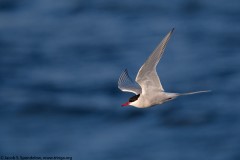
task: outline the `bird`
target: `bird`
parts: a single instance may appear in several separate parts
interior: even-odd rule
[[[134,82],[132,79],[129,75],[127,69],[124,70],[121,74],[118,81],[118,87],[121,91],[126,92],[131,92],[135,94],[135,95],[130,98],[129,99],[126,103],[122,104],[122,107],[129,106],[131,106],[139,108],[146,108],[154,106],[159,105],[172,100],[180,96],[189,95],[207,92],[209,92],[212,90],[205,90],[193,92],[181,93],[175,93],[167,92],[164,90],[159,77],[157,73],[156,68],[163,54],[167,44],[172,34],[173,34],[174,28],[164,37],[164,38],[158,45],[154,51],[153,51],[144,64],[140,67]]]

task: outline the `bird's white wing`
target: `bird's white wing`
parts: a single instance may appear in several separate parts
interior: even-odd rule
[[[168,41],[169,41],[170,37],[174,30],[174,27],[164,38],[161,42],[149,57],[145,63],[143,64],[138,73],[136,78],[136,82],[141,86],[142,90],[142,92],[146,92],[152,88],[157,89],[164,91],[159,78],[156,71],[156,67],[161,58],[163,54]]]
[[[141,93],[141,87],[138,85],[140,84],[138,84],[132,80],[128,73],[127,69],[125,69],[120,76],[119,80],[118,81],[118,88],[123,91],[128,92],[132,92],[136,94],[137,95]]]

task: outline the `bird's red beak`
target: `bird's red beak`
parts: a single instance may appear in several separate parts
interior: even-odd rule
[[[131,102],[127,102],[123,104],[120,106],[124,107],[129,105],[130,103]]]

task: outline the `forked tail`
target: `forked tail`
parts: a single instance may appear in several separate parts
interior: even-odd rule
[[[189,95],[196,94],[200,93],[211,92],[211,90],[206,90],[202,91],[198,91],[194,92],[182,93],[178,93],[178,96],[185,95]]]

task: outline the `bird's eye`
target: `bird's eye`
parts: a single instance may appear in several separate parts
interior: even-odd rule
[[[130,98],[129,101],[129,102],[133,102],[137,100],[139,98],[140,94],[139,94],[137,95],[136,95]]]

